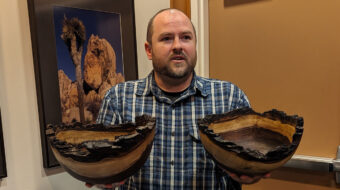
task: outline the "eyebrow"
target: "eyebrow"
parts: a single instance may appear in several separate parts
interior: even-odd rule
[[[182,34],[188,34],[193,35],[193,32],[191,31],[186,31],[181,33]]]
[[[158,36],[162,36],[173,35],[173,33],[169,32],[165,32],[163,33],[162,33]],[[185,31],[180,33],[181,35],[186,34],[194,35],[193,34],[193,32],[191,31]]]

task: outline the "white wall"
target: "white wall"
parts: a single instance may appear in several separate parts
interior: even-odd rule
[[[209,77],[209,18],[208,5],[208,1],[196,0],[191,0],[191,19],[195,27],[197,35],[197,62],[195,70],[198,76]]]
[[[42,159],[36,91],[34,71],[29,24],[27,5],[27,0],[0,0],[0,104],[2,119],[5,148],[8,177],[0,180],[0,190],[69,190],[87,189],[82,182],[76,180],[66,173],[60,168],[46,170],[42,166]],[[152,65],[147,59],[144,52],[144,44],[148,19],[159,9],[166,8],[170,6],[169,0],[135,0],[136,26],[138,63],[139,77],[144,77],[151,71]]]
[[[138,76],[139,78],[143,78],[147,76],[151,71],[152,69],[152,64],[150,60],[148,60],[145,53],[144,44],[146,40],[146,30],[149,19],[157,12],[161,9],[170,7],[170,0],[135,0],[135,11],[136,17],[135,15],[136,29],[137,46],[138,66]]]

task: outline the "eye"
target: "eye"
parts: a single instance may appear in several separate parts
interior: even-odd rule
[[[189,35],[184,35],[183,38],[185,40],[191,40],[193,38]]]
[[[164,37],[160,39],[162,40],[160,41],[168,41],[172,39],[169,37]]]

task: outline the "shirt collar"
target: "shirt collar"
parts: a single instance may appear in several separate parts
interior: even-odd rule
[[[136,95],[145,96],[152,94],[156,95],[154,96],[158,96],[161,94],[161,90],[157,85],[153,76],[153,70],[147,77],[143,79],[138,83],[138,87],[136,91]],[[194,73],[193,80],[192,80],[190,85],[188,89],[186,90],[189,95],[198,94],[199,94],[205,97],[206,96],[211,93],[208,90],[206,81],[201,78],[202,77],[197,76],[195,72]]]

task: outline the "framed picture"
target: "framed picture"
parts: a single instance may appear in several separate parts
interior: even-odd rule
[[[45,133],[46,124],[81,122],[86,124],[95,122],[103,98],[107,90],[116,84],[124,81],[137,79],[137,65],[134,10],[134,0],[69,0],[65,1],[55,0],[28,0],[30,24],[36,83],[42,144],[44,167],[49,168],[59,165],[50,148]]]
[[[7,176],[7,172],[6,163],[5,154],[4,143],[2,127],[1,113],[1,109],[0,112],[0,178],[8,177]]]

